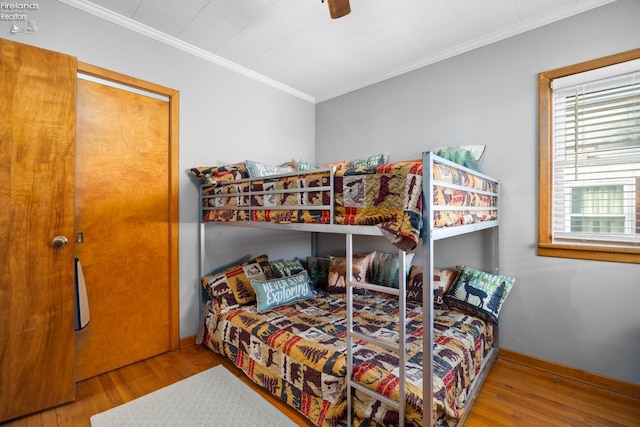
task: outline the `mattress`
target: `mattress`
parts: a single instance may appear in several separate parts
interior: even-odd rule
[[[346,303],[344,294],[321,293],[314,298],[300,301],[259,314],[254,304],[231,309],[220,314],[208,313],[205,318],[205,334],[203,342],[214,351],[227,357],[253,381],[307,417],[314,425],[330,427],[343,424],[346,417]],[[439,424],[454,424],[462,414],[469,387],[482,368],[485,355],[494,343],[493,329],[481,319],[453,310],[434,310],[434,406]],[[365,386],[392,398],[398,395],[397,356],[373,344],[357,341],[354,345],[353,378]],[[408,302],[407,315],[407,351],[406,412],[407,422],[420,426],[422,417],[422,306]],[[398,303],[396,298],[385,294],[354,295],[354,330],[385,339],[398,339]],[[354,400],[354,414],[359,425],[397,425],[397,412],[378,401],[356,393]]]

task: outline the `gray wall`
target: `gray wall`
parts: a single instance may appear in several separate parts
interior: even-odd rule
[[[9,22],[0,22],[2,37],[78,56],[79,60],[179,90],[180,94],[180,336],[186,337],[196,332],[198,312],[198,220],[196,188],[184,171],[193,166],[250,159],[279,163],[284,155],[321,162],[391,151],[392,161],[417,157],[422,151],[436,146],[467,143],[485,143],[488,148],[481,164],[484,172],[503,181],[503,219],[501,233],[501,271],[517,278],[516,286],[506,303],[502,316],[501,341],[504,348],[640,384],[640,299],[639,266],[536,257],[536,73],[640,46],[640,3],[636,0],[621,0],[610,5],[372,86],[316,106],[270,87],[58,2],[42,2],[33,17],[37,20],[38,34],[8,36]],[[273,258],[308,254],[310,241],[306,235],[230,230],[214,226],[208,230],[207,268],[216,268],[246,256],[267,252]],[[482,243],[457,239],[439,244],[436,264],[455,265],[461,252],[466,263],[475,263]],[[343,241],[320,243],[330,250],[342,250]]]
[[[180,337],[196,334],[199,313],[198,248],[197,233],[198,227],[197,188],[185,171],[194,166],[214,165],[251,159],[277,164],[293,157],[314,159],[315,105],[224,68],[57,1],[39,2],[39,10],[28,14],[37,21],[38,33],[11,35],[7,32],[12,22],[0,21],[0,32],[3,38],[77,56],[78,60],[175,89],[180,91],[180,247]],[[309,252],[309,237],[305,234],[281,236],[267,232],[237,232],[209,226],[207,252],[210,261],[207,268],[213,268],[233,262],[245,256],[267,252],[274,257]]]
[[[392,161],[418,157],[422,151],[444,145],[486,144],[487,148],[480,165],[483,172],[502,181],[502,217],[500,235],[501,271],[518,279],[501,312],[501,347],[640,385],[640,270],[638,265],[538,257],[536,253],[537,233],[537,73],[548,70],[640,47],[640,1],[621,0],[611,4],[377,84],[317,105],[316,117],[316,161],[326,162],[390,151]],[[468,246],[461,238],[437,245],[436,265],[446,266],[469,262],[466,257],[477,248],[477,241]],[[334,251],[340,242],[323,240],[321,250]]]

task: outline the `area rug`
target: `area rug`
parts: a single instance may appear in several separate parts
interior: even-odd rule
[[[297,425],[259,394],[221,365],[205,371],[144,396],[91,417],[92,427],[104,427],[183,426],[254,426],[293,427]]]

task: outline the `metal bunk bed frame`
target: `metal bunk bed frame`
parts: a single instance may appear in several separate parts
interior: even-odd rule
[[[345,234],[347,283],[346,295],[347,301],[347,426],[352,426],[352,389],[356,389],[387,404],[398,411],[400,427],[404,427],[406,400],[405,374],[406,362],[406,275],[401,273],[406,271],[406,251],[398,249],[399,262],[399,289],[391,288],[368,283],[356,282],[352,277],[353,235],[384,236],[380,228],[373,226],[333,224],[333,185],[329,187],[316,187],[300,190],[300,192],[330,190],[330,205],[312,208],[330,211],[331,224],[277,223],[250,221],[226,222],[215,222],[231,226],[238,226],[322,233]],[[488,229],[492,229],[492,268],[495,273],[499,273],[499,182],[496,194],[479,190],[476,192],[498,197],[498,205],[490,208],[472,208],[476,210],[495,210],[497,219],[478,223],[453,227],[435,228],[431,220],[437,208],[444,210],[448,207],[436,208],[431,201],[435,185],[453,188],[462,188],[454,184],[437,181],[433,178],[434,162],[452,166],[497,183],[494,179],[437,156],[431,152],[422,152],[423,171],[422,175],[423,219],[421,236],[423,253],[422,261],[423,273],[423,307],[430,307],[423,314],[423,413],[422,426],[433,426],[433,335],[434,319],[433,311],[434,297],[434,241],[446,238]],[[399,385],[400,393],[398,402],[352,381],[353,363],[353,339],[367,341],[396,353],[399,361]],[[393,343],[361,334],[353,330],[353,291],[358,288],[399,296],[399,343]],[[205,223],[201,216],[199,231],[199,272],[201,278],[205,273]],[[468,396],[465,408],[471,406],[490,366],[483,366],[479,377],[475,379]],[[498,351],[498,334],[496,330],[495,343],[485,361],[485,365],[490,365],[496,360]],[[208,185],[201,185],[199,198],[200,210],[202,217],[206,210],[219,209],[205,206],[203,199],[226,196],[203,196],[202,189]],[[248,205],[229,209],[259,210],[265,207],[252,207]],[[249,202],[252,195],[273,194],[267,191],[247,193]],[[470,411],[466,410],[463,416],[457,424],[463,425]],[[424,287],[424,275],[428,275],[428,288]],[[335,170],[330,168],[331,183],[333,182]],[[251,177],[234,182],[252,181]],[[288,206],[281,209],[294,209],[296,206]],[[292,173],[277,176],[296,175]],[[201,309],[205,305],[201,299]],[[302,205],[298,208],[310,208]]]

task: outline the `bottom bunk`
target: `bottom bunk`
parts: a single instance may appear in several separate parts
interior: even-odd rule
[[[331,427],[345,424],[347,410],[346,389],[346,294],[320,292],[315,296],[261,312],[256,304],[205,311],[203,343],[214,351],[227,357],[253,381],[300,412],[315,425]],[[497,353],[494,348],[498,327],[470,314],[452,309],[434,309],[433,392],[435,425],[455,426],[464,415],[470,390],[488,367]],[[397,356],[380,347],[357,340],[354,347],[353,376],[355,381],[385,396],[397,399],[399,385]],[[420,426],[422,422],[422,329],[423,325],[421,304],[407,302],[406,425]],[[377,293],[354,295],[354,319],[358,319],[354,331],[390,341],[397,340],[398,301],[396,297]],[[357,426],[398,426],[398,412],[356,390],[353,399],[353,423]]]

